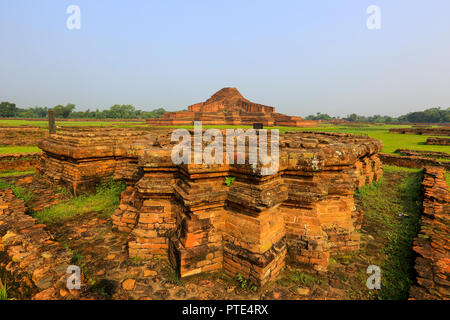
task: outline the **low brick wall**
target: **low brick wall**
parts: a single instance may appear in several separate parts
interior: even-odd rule
[[[76,290],[66,291],[67,269],[70,264],[72,253],[60,244],[54,241],[50,233],[44,229],[46,225],[36,224],[36,220],[26,213],[27,209],[24,202],[16,198],[11,190],[0,191],[0,253],[7,259],[0,262],[0,268],[12,274],[16,282],[20,282],[30,294],[32,299],[51,299],[74,298],[79,294]]]
[[[39,141],[48,136],[48,131],[49,130],[37,127],[28,126],[26,127],[0,127],[0,145],[26,146],[32,146],[36,145]]]
[[[450,136],[450,127],[446,126],[448,127],[430,128],[423,127],[407,128],[392,128],[388,131],[391,133],[409,134],[426,135],[448,136]]]
[[[379,153],[379,157],[383,164],[403,167],[414,168],[423,168],[427,166],[436,166],[445,168],[446,170],[450,170],[450,162],[445,162],[427,158],[415,156],[400,156],[383,153]]]
[[[431,158],[446,159],[450,159],[450,154],[445,152],[426,151],[422,150],[399,149],[398,149],[394,152],[406,156],[414,156]]]
[[[13,170],[16,171],[23,171],[30,170],[34,169],[37,164],[39,163],[42,152],[38,152],[34,153],[29,153],[7,154],[0,154],[0,172]]]
[[[443,138],[435,137],[431,137],[427,139],[426,144],[429,145],[450,145],[450,138]]]
[[[410,299],[427,300],[446,299],[450,299],[450,240],[449,236],[450,232],[450,194],[445,179],[445,172],[443,168],[431,167],[426,167],[424,171],[424,176],[422,184],[423,200],[423,213],[421,217],[419,234],[414,240],[413,249],[417,256],[415,263],[415,269],[417,273],[417,283],[410,288]]]

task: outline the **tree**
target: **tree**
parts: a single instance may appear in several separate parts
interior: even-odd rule
[[[58,105],[53,108],[53,109],[56,118],[69,118],[70,115],[75,108],[75,105],[70,103],[65,106],[62,105]]]
[[[6,102],[1,102],[0,105],[0,117],[16,117],[18,113],[18,110],[15,104],[14,103]]]

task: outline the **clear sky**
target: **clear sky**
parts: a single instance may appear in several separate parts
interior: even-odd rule
[[[146,111],[161,107],[174,111],[183,109],[188,105],[205,100],[222,87],[237,87],[245,97],[255,102],[275,106],[277,112],[303,116],[319,112],[342,116],[352,113],[398,115],[435,106],[450,107],[450,0],[320,0],[296,1],[231,0],[223,1],[167,0],[163,1],[135,0],[0,0],[0,101],[15,102],[18,107],[43,106],[51,107],[58,104],[75,103],[78,110],[107,108],[114,104],[131,104]],[[366,25],[368,5],[378,5],[381,9],[381,30],[369,30]],[[68,5],[78,5],[81,10],[81,30],[69,30],[66,26]]]

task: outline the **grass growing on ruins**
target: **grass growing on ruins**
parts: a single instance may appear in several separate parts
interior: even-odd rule
[[[26,175],[31,174],[35,172],[35,170],[20,171],[10,170],[7,170],[0,172],[0,178],[5,177],[10,177],[15,176]]]
[[[5,181],[0,181],[0,190],[9,189],[11,189],[13,193],[17,198],[26,202],[30,201],[34,198],[34,194],[29,190],[25,188],[16,185],[12,183],[9,183]]]
[[[27,153],[40,152],[41,150],[36,146],[0,146],[0,154],[22,153]]]
[[[3,300],[8,300],[8,289],[7,285],[2,283],[1,278],[0,280],[0,301]]]
[[[380,253],[384,256],[384,262],[380,266],[382,271],[381,276],[381,289],[378,294],[379,299],[407,299],[409,288],[414,280],[412,246],[413,238],[417,235],[421,210],[421,198],[420,187],[422,176],[422,170],[385,166],[383,179],[377,183],[367,186],[356,192],[356,198],[363,208],[365,217],[365,224],[373,231],[376,241],[382,244]]]
[[[56,205],[34,213],[34,217],[41,223],[48,223],[54,221],[61,221],[78,215],[82,215],[91,212],[99,212],[105,218],[109,217],[119,205],[119,200],[120,194],[125,188],[125,183],[110,180],[98,186],[95,194],[86,193],[75,197],[72,197]]]

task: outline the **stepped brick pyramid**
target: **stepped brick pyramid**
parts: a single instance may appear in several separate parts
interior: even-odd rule
[[[295,116],[289,116],[275,112],[275,108],[273,107],[254,103],[244,98],[236,88],[223,88],[206,101],[189,106],[188,111],[170,112],[163,114],[161,118],[155,119],[148,119],[147,124],[151,125],[162,126],[193,125],[193,121],[201,121],[205,125],[253,125],[253,123],[261,123],[266,126],[312,127],[317,125],[317,121],[307,121]]]
[[[157,134],[136,132],[130,129],[64,129],[43,141],[40,145],[44,152],[39,169],[41,177],[81,189],[111,175],[128,181],[128,187],[122,194],[119,207],[111,218],[116,229],[129,233],[128,248],[130,257],[152,258],[157,255],[168,256],[182,277],[207,272],[223,270],[234,277],[239,273],[254,283],[260,285],[277,277],[281,269],[286,263],[302,265],[320,271],[326,271],[332,250],[359,250],[359,233],[355,231],[361,220],[361,213],[355,208],[353,196],[355,189],[380,178],[382,171],[378,153],[382,147],[379,141],[371,138],[335,133],[291,132],[280,134],[279,169],[277,173],[269,176],[260,174],[263,166],[246,164],[173,164],[171,157],[172,147],[171,132]],[[232,184],[225,183],[225,178],[231,176],[236,178]],[[249,150],[248,145],[245,152],[248,160]]]

